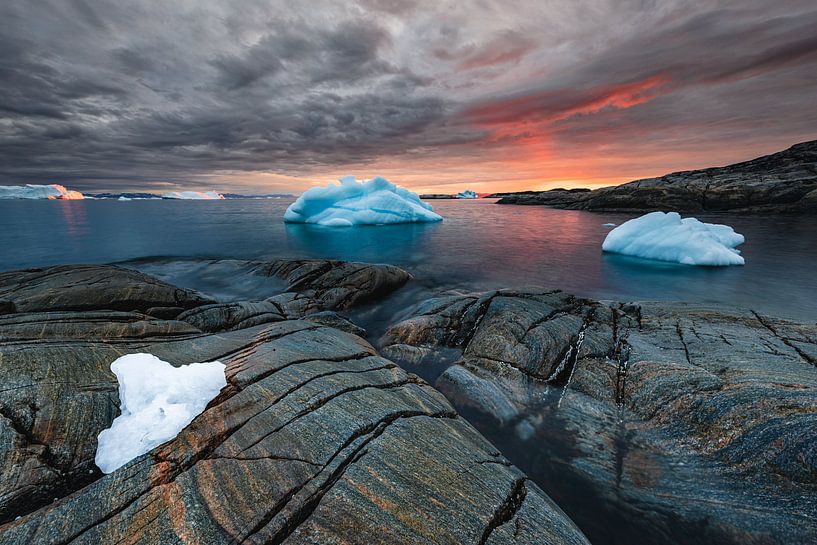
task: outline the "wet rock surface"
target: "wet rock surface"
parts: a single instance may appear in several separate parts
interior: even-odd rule
[[[499,200],[499,204],[536,204],[568,209],[607,211],[638,211],[667,210],[683,212],[725,211],[775,213],[803,213],[817,211],[817,140],[798,144],[784,151],[728,166],[673,173],[662,177],[639,180],[617,186],[588,191],[558,189],[549,191],[506,194]]]
[[[127,311],[144,311],[153,307],[174,307],[191,308],[213,301],[192,290],[181,289],[139,272],[112,266],[86,265],[61,266],[0,273],[0,300],[10,304],[14,312],[61,311],[76,311],[101,309]]]
[[[441,296],[418,304],[381,339],[382,354],[427,377],[465,415],[543,488],[577,522],[593,543],[813,543],[817,541],[817,433],[817,326],[773,319],[755,313],[672,303],[602,303],[555,291],[530,289]]]
[[[57,268],[1,274],[2,298],[16,304],[0,321],[0,543],[482,543],[587,543],[581,533],[549,498],[455,411],[444,397],[418,377],[402,370],[354,333],[356,326],[333,312],[375,298],[403,284],[410,276],[396,267],[305,261],[258,264],[262,271],[288,278],[289,290],[275,299],[222,306],[191,290],[181,290],[143,274],[116,267]],[[97,436],[119,413],[118,387],[109,365],[120,355],[146,351],[175,365],[217,360],[227,364],[227,388],[176,438],[103,477],[93,464]]]
[[[282,320],[301,318],[314,313],[347,309],[382,297],[403,286],[411,277],[407,272],[395,266],[325,260],[304,260],[288,261],[279,260],[270,262],[237,262],[245,273],[262,276],[277,277],[285,281],[287,286],[284,293],[277,294],[260,301],[242,301],[204,305],[187,311],[177,316],[178,320],[185,321],[206,332],[240,329]]]

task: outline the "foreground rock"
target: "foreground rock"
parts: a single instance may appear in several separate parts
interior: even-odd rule
[[[116,268],[104,268],[105,286],[121,283],[140,296],[130,303],[126,293],[109,293],[118,310],[109,310],[102,301],[95,309],[76,310],[72,297],[55,290],[67,311],[10,313],[0,321],[0,436],[0,542],[5,543],[463,543],[587,543],[579,531],[543,493],[456,413],[440,393],[379,355],[364,339],[324,324],[345,326],[322,305],[341,308],[364,299],[347,293],[344,282],[362,273],[372,294],[402,274],[390,267],[363,274],[358,266],[335,265],[325,270],[302,264],[271,267],[295,278],[292,287],[316,303],[315,321],[284,319],[210,334],[181,319],[163,320],[138,311],[147,305],[208,307],[206,298],[188,290],[183,299],[145,299],[145,290],[169,289],[166,284]],[[132,352],[148,352],[174,364],[218,360],[227,364],[228,387],[175,439],[142,456],[105,477],[93,465],[97,434],[119,414],[117,385],[109,365],[116,357]],[[27,285],[24,298],[16,287],[13,302],[46,300],[25,273],[4,273],[4,285]],[[55,283],[47,282],[44,289],[54,294]],[[78,279],[93,269],[83,268]]]
[[[191,290],[180,289],[139,272],[111,266],[83,265],[61,266],[0,273],[0,301],[6,312],[75,311],[99,309],[143,312],[153,307],[173,307],[182,309],[195,307],[213,301]]]
[[[605,304],[556,291],[503,290],[484,294],[443,296],[417,305],[406,319],[390,328],[383,340],[385,356],[415,367],[426,376],[438,375],[436,386],[491,439],[502,445],[511,460],[535,478],[595,543],[817,543],[817,326],[771,319],[751,312],[728,311],[680,304]],[[441,365],[433,374],[428,369],[442,361],[454,362]]]
[[[245,274],[279,277],[287,283],[286,292],[258,301],[244,301],[204,305],[180,314],[177,319],[188,322],[203,331],[210,332],[239,329],[281,320],[303,318],[315,313],[316,320],[326,323],[328,312],[347,309],[382,297],[403,286],[411,277],[407,272],[395,266],[325,260],[299,260],[293,261],[278,260],[267,262],[242,262],[241,267]]]
[[[673,173],[665,176],[640,180],[617,186],[588,191],[564,190],[504,194],[498,204],[536,204],[568,209],[603,211],[635,211],[672,210],[682,212],[772,212],[803,213],[817,210],[817,140],[795,145],[784,151],[728,166]]]

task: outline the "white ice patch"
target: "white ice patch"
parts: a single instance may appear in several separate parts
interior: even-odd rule
[[[220,362],[194,363],[179,367],[175,367],[150,354],[139,353],[120,357],[111,364],[111,369],[118,379],[121,415],[114,420],[109,428],[99,434],[95,463],[105,473],[111,473],[134,458],[173,438],[198,415],[226,384],[224,365]]]
[[[70,190],[59,184],[41,185],[28,184],[24,186],[0,186],[0,199],[40,199],[63,200],[79,200],[84,199],[84,195],[78,191]]]
[[[477,199],[478,197],[477,193],[471,190],[464,190],[464,191],[457,193],[456,198],[459,199]]]
[[[191,191],[183,191],[179,192],[168,192],[163,194],[162,198],[166,199],[187,200],[217,200],[224,199],[224,196],[214,191],[203,192]]]
[[[316,187],[308,190],[289,206],[284,216],[284,221],[292,223],[311,223],[328,226],[377,225],[398,223],[429,222],[441,221],[442,217],[432,211],[432,206],[420,200],[417,194],[394,184],[379,176],[364,182],[357,182],[354,176],[347,176],[340,179],[340,185],[330,185],[326,187]]]
[[[727,225],[703,223],[695,218],[682,219],[678,213],[653,212],[626,222],[612,230],[607,236],[602,247],[604,251],[663,261],[675,262],[690,265],[724,266],[731,265],[744,265],[744,259],[736,248],[746,240]]]

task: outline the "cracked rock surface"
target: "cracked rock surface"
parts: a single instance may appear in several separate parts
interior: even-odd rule
[[[603,211],[631,211],[670,210],[684,212],[723,211],[776,213],[781,212],[802,213],[817,210],[817,140],[798,144],[784,151],[728,166],[672,173],[661,177],[639,180],[617,186],[587,191],[566,190],[560,189],[548,191],[507,194],[500,199],[499,204],[540,204],[558,208]]]
[[[354,264],[297,262],[270,265],[271,272],[292,278],[288,300],[309,298],[310,320],[290,319],[301,311],[289,311],[264,324],[234,318],[236,310],[220,311],[226,326],[205,327],[218,321],[167,319],[146,312],[175,316],[167,308],[205,308],[214,304],[192,290],[181,290],[142,274],[115,267],[48,270],[2,274],[3,297],[16,304],[0,321],[0,542],[5,544],[130,543],[375,543],[586,544],[587,540],[559,508],[531,481],[453,410],[448,401],[428,384],[379,355],[371,345],[353,333],[355,325],[328,311],[345,308],[400,286],[409,276],[398,268]],[[93,466],[97,434],[119,414],[117,384],[109,364],[120,355],[145,351],[173,364],[218,360],[226,364],[227,386],[192,423],[175,438],[106,476]],[[109,289],[104,302],[86,282]],[[57,313],[48,311],[49,301],[59,301]],[[63,277],[61,290],[52,279]],[[112,290],[121,283],[128,292]]]
[[[436,380],[435,385],[466,416],[555,499],[595,543],[816,543],[817,533],[817,325],[778,320],[755,313],[672,303],[603,303],[556,291],[529,289],[443,296],[419,303],[382,338],[382,354]]]

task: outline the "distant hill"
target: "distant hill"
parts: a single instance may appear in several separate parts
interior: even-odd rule
[[[545,205],[558,208],[603,211],[635,211],[672,210],[686,212],[712,211],[781,213],[796,213],[817,210],[817,141],[808,141],[793,146],[787,150],[728,166],[678,172],[655,178],[643,179],[612,187],[582,191],[558,189],[540,192],[524,192],[500,195],[499,204]]]
[[[87,195],[99,199],[118,199],[122,197],[129,199],[162,199],[162,195],[149,193],[101,193],[97,194]],[[290,198],[294,196],[290,194],[273,194],[247,195],[231,193],[223,193],[224,199],[267,199]]]
[[[126,193],[107,193],[89,194],[89,196],[99,199],[119,199],[120,197],[124,197],[128,199],[162,199],[161,195],[149,193],[131,192]]]
[[[270,199],[287,198],[291,198],[295,196],[288,194],[269,194],[251,195],[247,195],[231,193],[221,193],[227,199]]]

